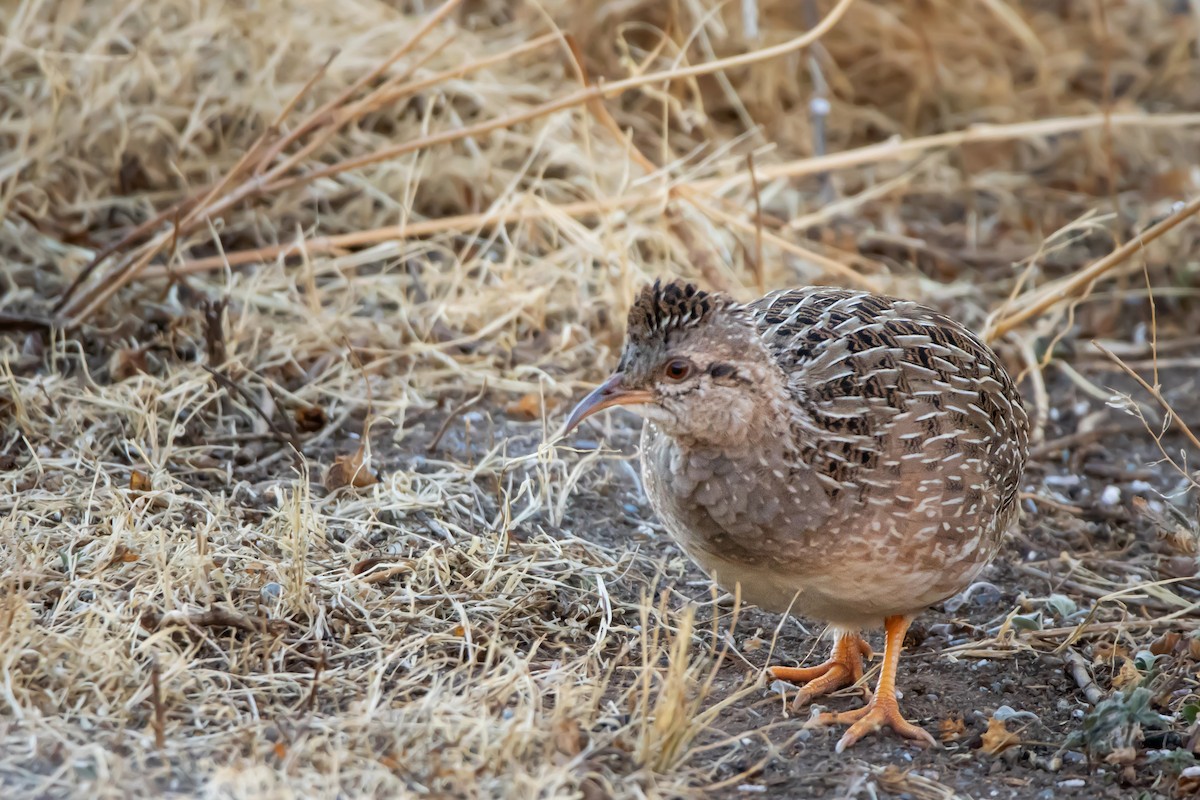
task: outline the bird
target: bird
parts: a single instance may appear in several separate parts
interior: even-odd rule
[[[629,309],[623,349],[614,372],[575,406],[561,430],[564,437],[595,413],[618,405],[643,417],[640,445],[641,474],[649,504],[671,537],[720,587],[769,612],[789,613],[824,622],[834,641],[829,659],[812,667],[770,666],[768,675],[799,685],[793,709],[860,681],[872,652],[863,634],[883,627],[885,643],[877,686],[860,709],[815,715],[812,724],[849,725],[835,747],[838,753],[885,727],[923,747],[937,744],[927,731],[902,717],[895,683],[905,635],[916,615],[965,589],[991,561],[1019,513],[1018,495],[1029,446],[1029,419],[1016,384],[995,352],[966,326],[918,302],[857,290],[817,286],[781,289],[747,303],[680,279],[645,284]]]

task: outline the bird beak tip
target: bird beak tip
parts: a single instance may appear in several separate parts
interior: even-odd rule
[[[648,402],[649,396],[647,392],[627,389],[622,384],[622,373],[616,372],[581,400],[571,412],[563,428],[562,436],[564,437],[572,431],[586,418],[600,411],[615,405],[624,405]]]

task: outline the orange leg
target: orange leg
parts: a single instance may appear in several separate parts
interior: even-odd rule
[[[865,707],[848,712],[820,714],[813,724],[838,724],[853,723],[838,742],[836,749],[839,754],[870,733],[889,727],[901,736],[915,741],[923,745],[936,745],[935,740],[928,732],[904,719],[900,713],[895,692],[895,679],[905,634],[911,622],[911,618],[899,616],[885,619],[886,641],[882,669],[874,695]]]
[[[836,640],[829,659],[824,663],[810,668],[770,667],[769,672],[773,678],[790,682],[805,684],[793,700],[793,708],[798,709],[815,698],[856,683],[863,676],[863,658],[872,656],[871,647],[856,633],[841,633]]]

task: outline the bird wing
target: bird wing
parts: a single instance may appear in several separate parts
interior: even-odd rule
[[[1015,386],[991,350],[961,324],[918,303],[856,291],[816,287],[775,292],[748,306],[765,341],[786,376],[793,403],[793,437],[797,445],[796,468],[815,471],[830,493],[859,492],[864,497],[917,511],[948,501],[965,505],[957,514],[1014,504],[1028,443],[1028,421]]]

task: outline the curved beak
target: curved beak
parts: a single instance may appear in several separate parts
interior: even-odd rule
[[[586,418],[604,409],[617,405],[626,405],[647,403],[653,401],[650,391],[625,388],[622,384],[623,374],[617,371],[582,400],[572,411],[565,425],[562,435],[565,436]]]

